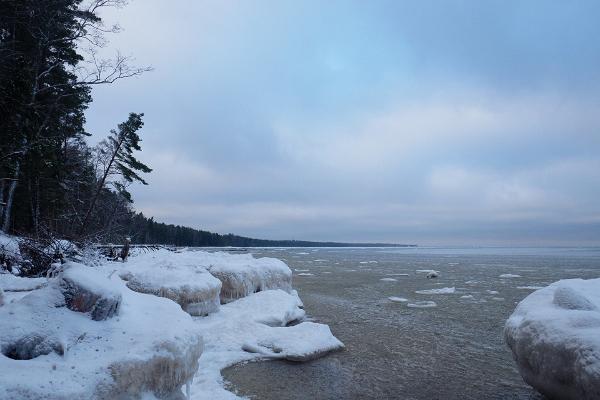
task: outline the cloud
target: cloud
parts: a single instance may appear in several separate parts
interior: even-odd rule
[[[113,40],[114,47],[134,52],[140,64],[153,64],[155,72],[108,87],[94,88],[94,103],[88,113],[88,128],[98,137],[125,118],[129,111],[145,111],[142,159],[154,168],[149,186],[133,189],[136,207],[165,221],[218,231],[265,237],[329,240],[431,242],[498,242],[522,239],[530,242],[599,241],[600,117],[600,28],[593,17],[600,12],[598,2],[555,3],[511,1],[507,2],[351,1],[277,1],[233,2],[180,0],[174,3],[137,0],[123,10],[105,15],[110,20],[119,20],[125,31]]]

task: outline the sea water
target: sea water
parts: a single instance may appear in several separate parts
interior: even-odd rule
[[[347,346],[345,350],[308,363],[273,361],[238,365],[223,371],[231,390],[241,395],[261,399],[542,399],[537,393],[522,381],[503,338],[504,323],[519,301],[537,288],[561,279],[600,277],[600,248],[333,248],[297,249],[251,249],[254,255],[280,258],[288,264],[294,273],[294,287],[298,290],[310,320],[330,324],[332,332]],[[428,269],[439,272],[439,277],[430,279],[426,278]]]

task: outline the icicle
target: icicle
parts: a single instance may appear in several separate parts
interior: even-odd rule
[[[192,378],[186,382],[186,400],[191,400],[191,385],[193,378]]]

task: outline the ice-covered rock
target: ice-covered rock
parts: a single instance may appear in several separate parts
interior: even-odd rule
[[[292,288],[292,272],[288,266],[282,261],[274,258],[255,258],[249,254],[237,254],[233,255],[224,253],[213,253],[208,268],[211,274],[218,278],[222,283],[220,298],[222,303],[227,303],[232,301],[261,291],[273,289],[281,289],[289,293]]]
[[[511,349],[523,379],[528,383],[550,399],[585,400],[600,399],[600,279],[585,280],[571,279],[557,282],[534,292],[521,301],[507,322],[504,332],[506,342]]]
[[[330,329],[327,325],[310,322],[304,322],[294,326],[283,328],[276,328],[271,330],[266,334],[254,341],[244,343],[242,349],[248,352],[258,353],[265,357],[269,358],[284,359],[292,361],[299,361],[303,362],[318,358],[329,352],[342,349],[344,347],[343,343],[333,336]]]
[[[73,262],[70,262],[64,265],[63,272],[59,278],[59,282],[66,306],[71,310],[84,313],[88,313],[93,320],[98,321],[104,320],[110,318],[118,311],[122,298],[120,291],[116,289],[110,281],[98,271]]]
[[[424,273],[428,279],[431,279],[439,277],[439,272],[435,270],[429,269],[424,269],[420,270],[416,270],[416,273]]]
[[[46,399],[50,400],[81,399],[139,399],[144,392],[161,399],[183,398],[181,387],[191,380],[198,367],[198,359],[202,350],[202,339],[190,316],[170,300],[130,291],[117,276],[107,277],[95,270],[79,265],[72,265],[64,271],[66,278],[97,293],[101,287],[104,294],[116,292],[122,299],[118,312],[112,318],[96,322],[81,312],[75,312],[68,308],[63,291],[64,277],[52,279],[48,285],[0,308],[0,399]]]
[[[219,371],[240,362],[265,358],[283,358],[299,361],[307,360],[324,354],[329,351],[341,349],[343,345],[332,334],[326,325],[305,322],[301,322],[306,312],[298,307],[301,303],[296,295],[280,290],[266,290],[248,296],[221,306],[220,311],[203,318],[197,318],[196,322],[206,341],[205,351],[200,360],[200,367],[192,385],[193,393],[202,392],[204,398],[220,398],[237,399],[237,397],[223,388],[223,381]],[[300,322],[298,325],[288,326],[291,322]]]
[[[119,275],[127,281],[127,286],[134,291],[151,294],[173,300],[181,306],[183,310],[194,316],[201,316],[217,311],[220,304],[221,281],[210,274],[205,267],[191,257],[195,252],[176,253],[163,250],[155,254],[151,253],[130,258],[125,268]]]

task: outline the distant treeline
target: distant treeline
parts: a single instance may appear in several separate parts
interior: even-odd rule
[[[218,247],[222,246],[245,247],[350,247],[354,246],[361,247],[410,247],[411,245],[379,243],[355,243],[323,242],[292,240],[273,240],[257,239],[230,234],[219,234],[182,226],[157,222],[152,218],[147,218],[141,212],[131,216],[129,230],[133,244],[165,244],[178,246],[201,247]]]

